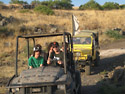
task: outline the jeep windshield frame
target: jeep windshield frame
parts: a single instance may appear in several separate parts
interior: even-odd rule
[[[71,35],[69,32],[64,32],[62,33],[48,34],[43,34],[39,35],[41,34],[37,35],[25,35],[17,36],[16,41],[16,55],[15,70],[15,75],[17,78],[18,74],[18,54],[19,48],[18,50],[19,44],[19,39],[21,39],[22,38],[27,40],[27,55],[29,59],[29,39],[33,39],[33,44],[35,47],[35,38],[51,37],[62,36],[63,36],[64,50],[64,72],[67,73],[67,66],[66,62],[67,64],[66,60],[67,62],[66,57],[66,43],[65,45],[67,39],[67,42],[71,45],[70,48],[71,53],[73,53],[73,43]],[[71,62],[72,64],[70,65],[75,65],[73,63],[75,62]],[[73,57],[69,58],[72,59],[72,58]],[[72,61],[71,59],[70,61]]]
[[[90,35],[89,37],[85,36],[87,37],[73,37],[73,44],[78,44],[83,45],[81,44],[86,45],[91,45],[92,41]]]

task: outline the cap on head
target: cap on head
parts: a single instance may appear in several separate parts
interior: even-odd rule
[[[58,42],[53,42],[53,45],[51,46],[55,47],[59,47],[59,46]]]

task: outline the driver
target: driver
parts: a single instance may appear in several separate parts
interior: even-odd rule
[[[91,38],[88,37],[88,39],[87,37],[83,43],[84,44],[91,44]]]
[[[48,58],[47,63],[48,64],[54,63],[52,64],[56,65],[63,65],[63,53],[59,48],[59,46],[58,42],[53,42],[52,47],[53,47],[54,55],[52,55]]]

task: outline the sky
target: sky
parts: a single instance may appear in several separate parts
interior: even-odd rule
[[[102,5],[106,2],[115,2],[121,4],[125,4],[125,0],[94,0],[97,2]],[[84,4],[88,2],[90,0],[72,0],[72,4],[75,6],[79,6]],[[1,1],[5,3],[6,4],[7,4],[11,1],[9,0],[0,0]],[[28,1],[26,2],[30,3],[32,3],[30,2],[34,0],[22,0],[24,1]],[[38,0],[41,1],[46,1],[44,0]]]

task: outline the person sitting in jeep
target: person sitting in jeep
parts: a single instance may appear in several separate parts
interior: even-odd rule
[[[53,47],[54,55],[52,55],[48,58],[47,63],[48,64],[50,64],[62,66],[63,64],[63,52],[59,49],[59,45],[58,42],[53,42],[53,46],[52,44]]]
[[[38,44],[34,47],[33,52],[33,56],[30,57],[28,61],[28,65],[30,69],[35,68],[42,67],[44,62],[44,58],[40,56],[41,52],[42,52],[41,48],[42,48],[40,44]]]
[[[91,38],[89,37],[87,37],[83,43],[84,44],[91,44]]]

